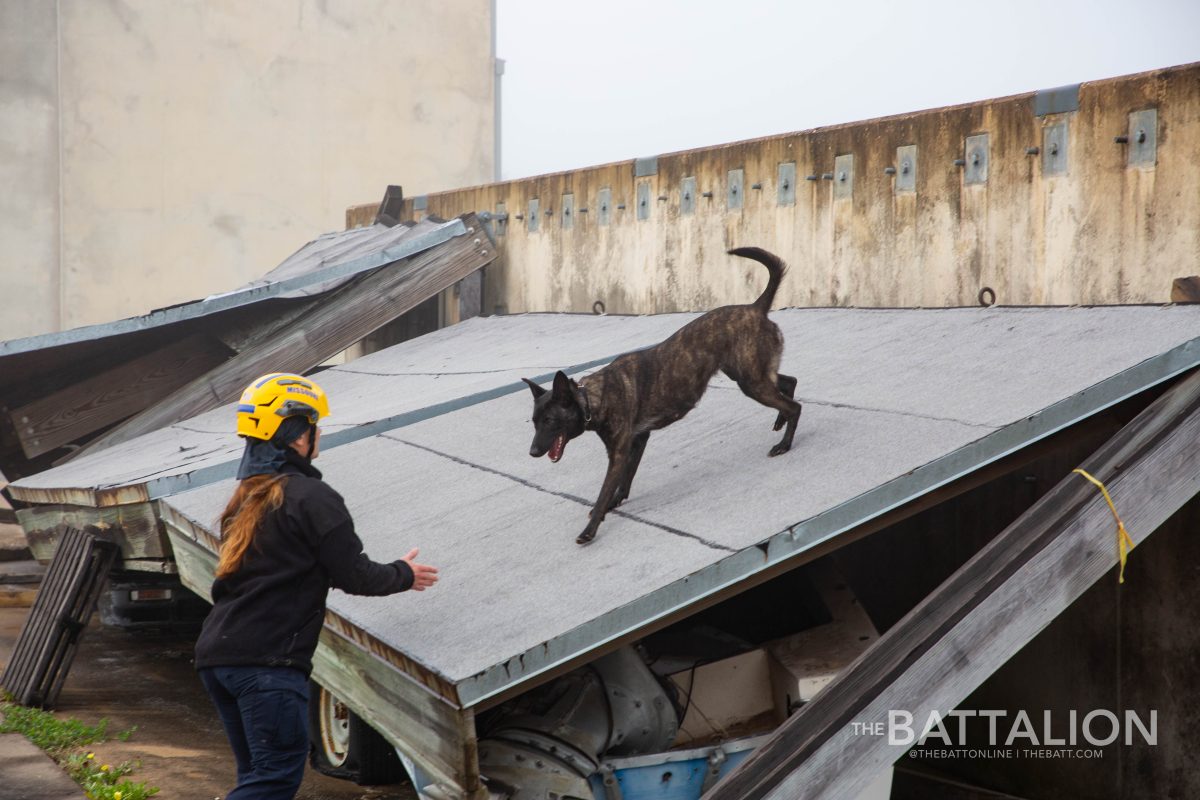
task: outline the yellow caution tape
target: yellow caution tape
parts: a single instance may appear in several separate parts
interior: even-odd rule
[[[1132,539],[1119,516],[1109,493],[1103,483],[1098,480],[1083,469],[1076,469],[1072,471],[1077,473],[1099,488],[1109,506],[1117,525],[1117,547],[1120,566],[1119,577],[1119,584],[1124,582],[1123,575],[1128,551],[1133,549],[1135,543]]]

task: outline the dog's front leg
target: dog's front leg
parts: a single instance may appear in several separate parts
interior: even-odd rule
[[[587,526],[575,541],[579,544],[588,544],[593,540],[600,524],[608,511],[625,474],[629,458],[629,440],[624,437],[613,442],[609,447],[609,464],[599,496],[593,509]]]

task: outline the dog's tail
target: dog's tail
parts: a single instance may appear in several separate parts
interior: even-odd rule
[[[728,254],[751,259],[757,261],[766,267],[770,275],[766,288],[753,305],[765,313],[769,311],[786,270],[786,265],[780,258],[769,252],[757,247],[743,247],[729,250]]]

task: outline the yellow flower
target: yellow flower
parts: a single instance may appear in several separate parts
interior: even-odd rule
[[[87,753],[86,758],[90,760],[90,759],[94,759],[94,753]]]
[[[101,766],[101,771],[107,771],[110,769],[110,765],[106,764]]]
[[[113,794],[113,800],[122,800],[122,796],[123,796],[121,791],[115,791]]]

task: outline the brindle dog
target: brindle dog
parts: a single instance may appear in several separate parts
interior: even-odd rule
[[[789,451],[801,412],[801,404],[794,399],[797,378],[777,373],[784,343],[782,333],[767,315],[786,268],[781,259],[758,247],[732,249],[728,253],[757,261],[765,266],[771,276],[762,295],[752,304],[720,307],[702,315],[656,346],[620,356],[599,371],[576,382],[559,370],[550,391],[525,378],[535,398],[533,421],[536,430],[529,454],[536,458],[548,453],[552,462],[560,461],[567,442],[588,430],[595,430],[607,448],[609,463],[604,482],[586,528],[575,540],[581,545],[591,542],[606,514],[626,499],[651,432],[683,418],[700,401],[712,376],[719,370],[735,381],[745,395],[779,412],[773,430],[787,426],[782,439],[768,451],[772,457]]]

